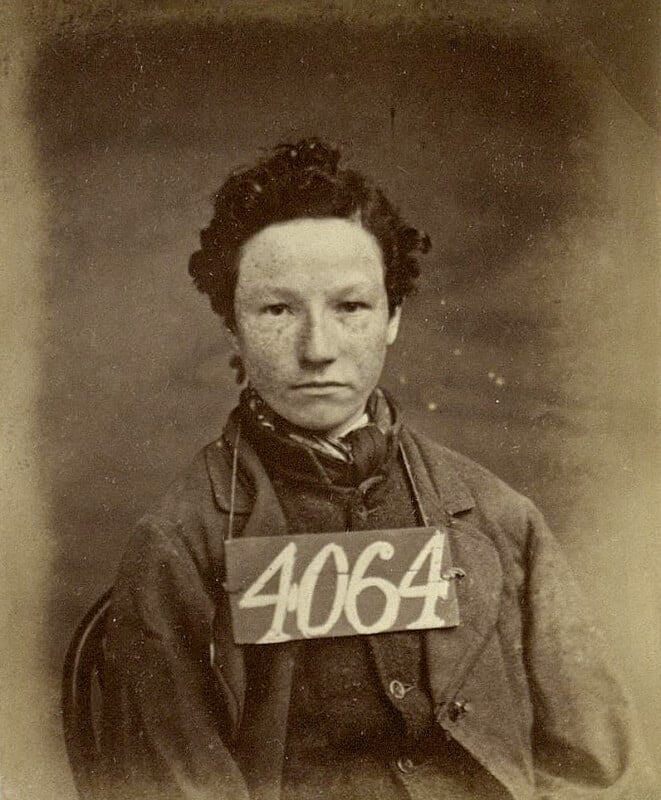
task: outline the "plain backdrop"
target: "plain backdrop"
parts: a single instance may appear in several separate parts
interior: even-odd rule
[[[110,582],[134,523],[203,444],[218,435],[237,394],[222,325],[191,285],[186,264],[211,213],[211,197],[231,168],[254,161],[265,148],[315,133],[341,147],[345,164],[373,175],[412,223],[430,232],[434,248],[424,260],[419,293],[405,305],[403,327],[384,376],[410,423],[487,466],[539,504],[567,551],[613,657],[634,695],[651,752],[661,756],[661,615],[659,610],[658,201],[657,3],[502,2],[366,2],[359,11],[347,3],[226,3],[219,12],[209,3],[148,3],[139,11],[123,3],[45,3],[37,14],[10,4],[0,20],[7,58],[3,70],[3,359],[6,420],[2,436],[2,623],[0,798],[74,797],[60,736],[59,683],[63,654],[78,619]]]

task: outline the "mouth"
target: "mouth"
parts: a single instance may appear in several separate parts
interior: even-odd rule
[[[315,388],[338,387],[342,387],[347,385],[342,383],[333,381],[309,381],[303,383],[295,384],[292,388]]]
[[[293,385],[292,389],[296,391],[302,391],[312,393],[318,392],[319,393],[330,392],[347,388],[347,384],[333,381],[309,381]]]

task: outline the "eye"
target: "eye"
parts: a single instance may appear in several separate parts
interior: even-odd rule
[[[338,307],[340,311],[348,313],[354,313],[361,310],[369,308],[368,304],[362,301],[345,301],[340,303]]]
[[[284,303],[277,303],[273,304],[270,304],[263,307],[262,312],[269,315],[274,316],[280,316],[289,310],[289,306]]]

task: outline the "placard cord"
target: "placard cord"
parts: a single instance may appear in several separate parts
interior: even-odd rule
[[[233,446],[232,467],[230,493],[230,503],[228,527],[226,538],[228,540],[232,539],[233,535],[233,528],[235,508],[235,501],[238,466],[238,454],[241,431],[241,425],[240,421],[237,425],[236,434],[234,440]]]
[[[400,442],[399,449],[400,455],[407,475],[408,481],[412,491],[415,500],[422,524],[426,527],[431,527],[429,519],[424,510],[418,490],[414,480],[410,464],[407,456],[401,443]]]

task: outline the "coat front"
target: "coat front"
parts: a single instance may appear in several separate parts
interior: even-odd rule
[[[564,557],[534,505],[481,467],[404,427],[400,441],[428,522],[447,529],[454,564],[467,574],[457,585],[461,621],[458,627],[427,631],[423,633],[428,678],[438,725],[490,774],[514,800],[652,800],[657,796],[624,695],[605,663],[602,645]],[[231,506],[231,452],[224,438],[206,447],[154,511],[143,519],[122,563],[115,586],[108,636],[108,680],[105,692],[105,730],[111,754],[108,779],[121,797],[251,800],[278,800],[292,679],[298,642],[261,646],[258,672],[253,672],[244,648],[233,643],[224,573],[223,545]],[[286,533],[285,520],[269,480],[254,451],[242,441],[239,452],[239,478],[234,497],[233,530],[249,537]],[[439,777],[428,763],[399,775],[414,800],[436,800]]]

